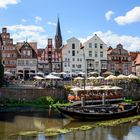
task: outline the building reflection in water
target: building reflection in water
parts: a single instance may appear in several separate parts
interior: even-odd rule
[[[55,129],[64,128],[73,128],[83,126],[83,125],[94,124],[93,122],[79,122],[73,121],[75,122],[70,122],[70,120],[66,119],[62,119],[59,117],[49,117],[46,114],[42,116],[43,115],[38,114],[32,115],[15,115],[13,120],[11,121],[7,120],[6,117],[13,117],[10,113],[5,116],[5,120],[1,120],[0,123],[0,140],[11,140],[11,135],[16,134],[20,132],[36,131],[40,132],[37,135],[33,136],[16,136],[14,140],[95,140],[140,140],[140,122],[134,123],[128,123],[119,125],[112,127],[97,127],[86,131],[82,131],[78,130],[77,131],[73,130],[72,132],[64,134],[61,134],[57,136],[49,137],[45,137],[45,130],[49,128],[57,128]]]

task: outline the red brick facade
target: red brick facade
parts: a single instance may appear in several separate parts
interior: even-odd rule
[[[121,44],[118,44],[114,49],[110,47],[108,50],[107,56],[108,64],[108,71],[110,71],[115,74],[117,75],[119,74],[123,74],[128,75],[132,73],[132,62],[131,57],[128,52],[129,51],[125,50]]]

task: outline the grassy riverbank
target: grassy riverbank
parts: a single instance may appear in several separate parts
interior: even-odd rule
[[[47,109],[51,108],[55,109],[57,105],[58,106],[67,106],[71,104],[66,100],[59,98],[53,98],[49,96],[43,96],[45,97],[41,97],[33,100],[18,100],[6,98],[2,99],[1,97],[0,102],[0,111],[3,112],[5,111],[3,110],[7,110],[11,108],[15,108],[15,112],[17,107],[18,109],[19,107],[21,108],[23,107],[22,111],[24,111],[24,107],[33,108],[33,110],[37,109],[37,110],[39,109],[44,110],[42,109]],[[124,101],[129,103],[133,103],[140,102],[140,100],[125,99]],[[27,111],[26,109],[25,111]]]
[[[55,108],[57,106],[64,105],[68,105],[71,103],[68,103],[68,101],[61,99],[56,99],[49,96],[47,97],[41,97],[37,99],[28,101],[29,100],[21,100],[5,99],[0,99],[0,108],[4,108],[17,107],[27,107],[42,108],[46,108],[44,109],[51,108]]]

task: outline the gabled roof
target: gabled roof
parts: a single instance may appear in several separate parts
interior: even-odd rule
[[[130,54],[132,60],[135,61],[136,58],[139,53],[140,55],[140,52],[132,52],[128,53]]]
[[[18,53],[20,54],[20,51],[19,50],[26,45],[29,47],[31,47],[35,52],[37,55],[37,46],[33,45],[30,45],[37,42],[32,42],[28,43],[27,41],[25,42],[17,42],[16,47]]]
[[[104,44],[105,44],[103,40],[96,34],[93,36],[85,42],[83,43],[85,44],[93,40],[96,40],[94,41],[98,40]]]
[[[80,40],[79,40],[75,37],[71,37],[71,38],[67,40],[67,42],[71,40],[74,40],[80,42]]]

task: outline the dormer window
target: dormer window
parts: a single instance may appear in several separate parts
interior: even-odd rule
[[[75,49],[75,44],[73,42],[72,47],[72,49]]]
[[[26,51],[24,49],[23,51],[23,55],[26,55]]]
[[[103,44],[100,44],[100,49],[103,49]]]
[[[97,48],[97,43],[95,43],[95,48]]]

